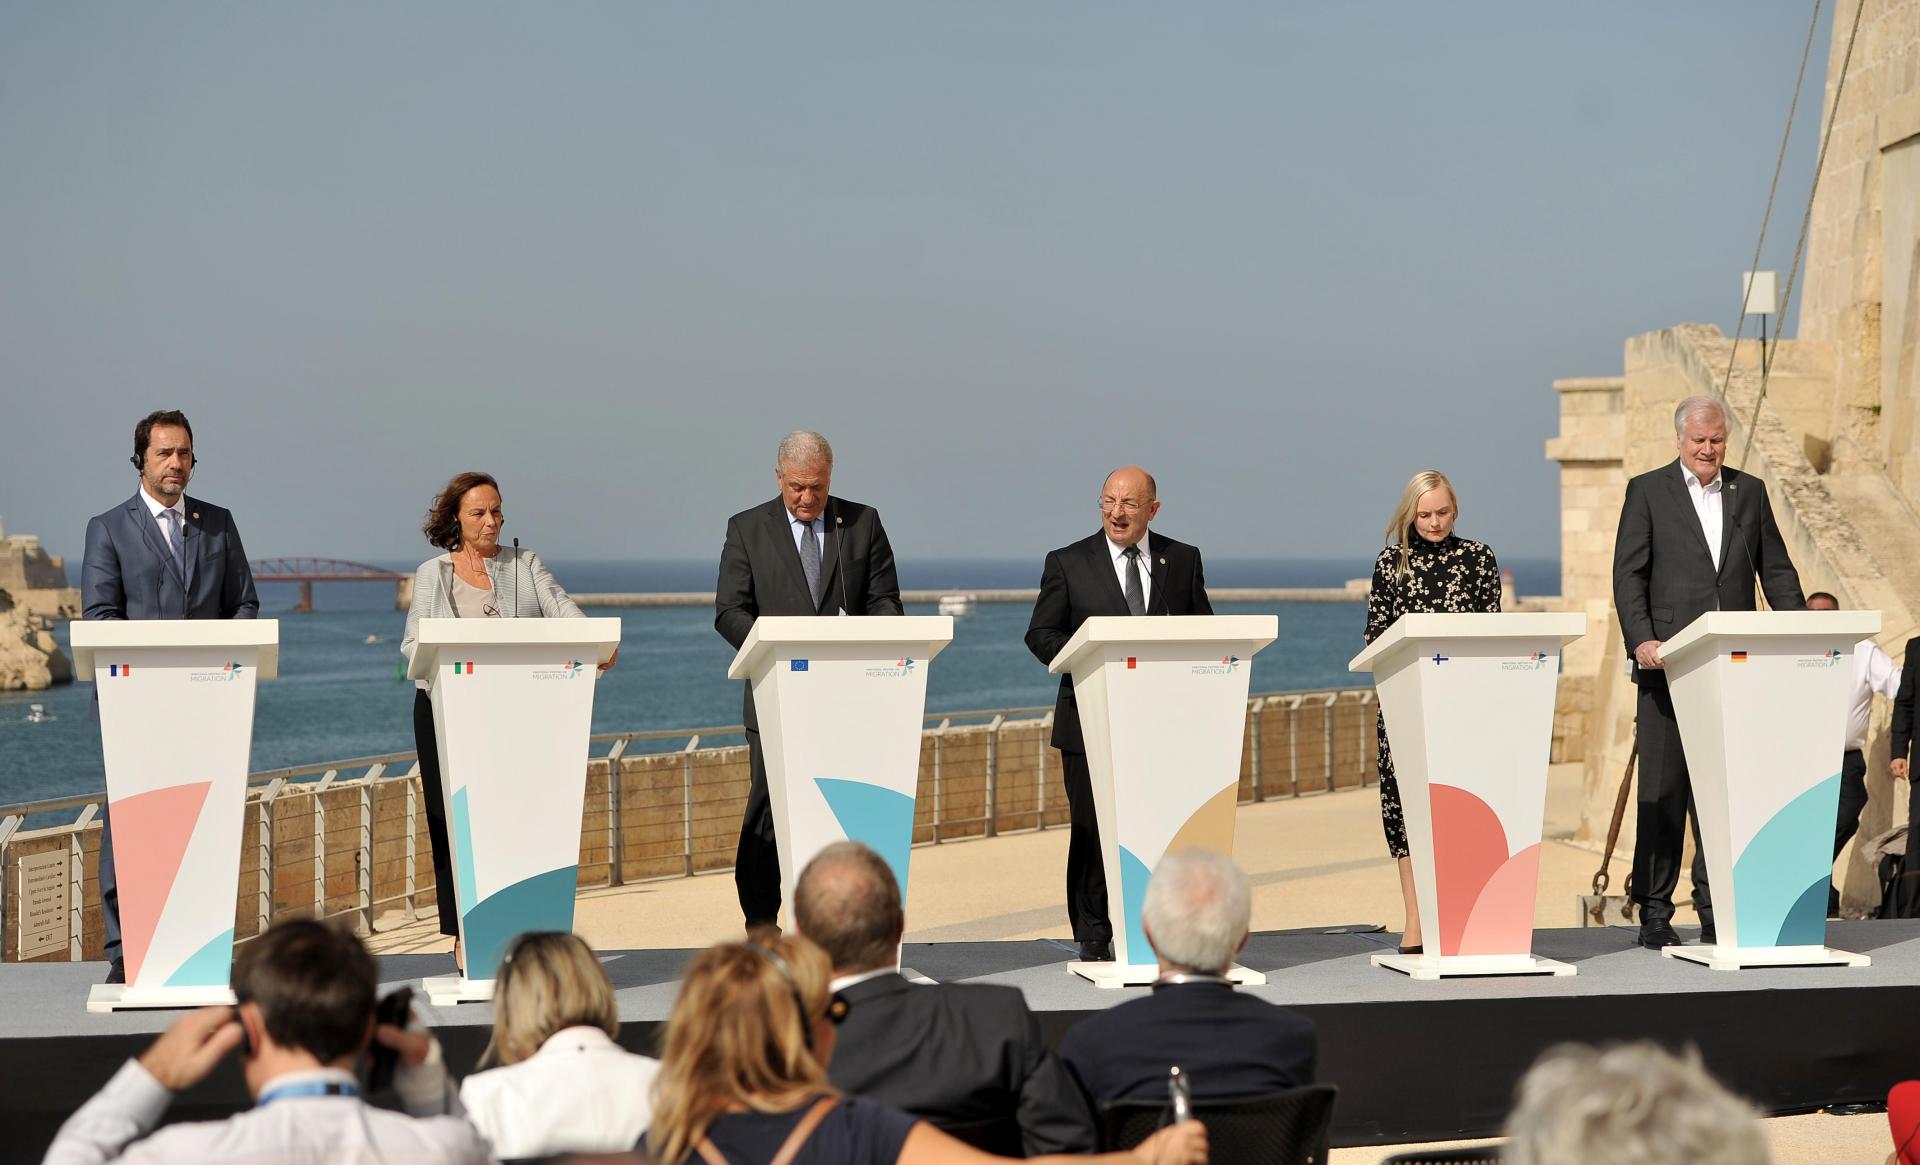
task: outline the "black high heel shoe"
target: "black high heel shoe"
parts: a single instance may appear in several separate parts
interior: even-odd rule
[[[1402,945],[1397,948],[1400,955],[1418,955],[1424,953],[1424,949],[1423,944],[1414,944],[1412,945]]]

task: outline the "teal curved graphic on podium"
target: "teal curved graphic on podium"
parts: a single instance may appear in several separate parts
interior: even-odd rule
[[[477,890],[467,788],[456,790],[452,800],[453,817],[452,830],[452,842],[455,848],[454,863],[457,886],[456,910],[464,913],[477,903]]]
[[[1841,778],[1838,773],[1810,788],[1778,811],[1754,836],[1734,863],[1738,939],[1741,947],[1824,945],[1825,938],[1827,889],[1832,869],[1829,845],[1834,829]]]
[[[1149,867],[1123,845],[1118,850],[1121,869],[1123,922],[1127,938],[1127,957],[1131,964],[1147,964],[1155,961],[1142,924],[1142,909],[1151,873]]]
[[[568,865],[514,883],[480,901],[462,916],[465,937],[467,977],[471,979],[493,979],[509,941],[525,931],[570,931],[572,926],[578,866]]]
[[[168,987],[190,987],[227,986],[231,980],[234,931],[230,928],[208,942],[174,971],[164,984]]]
[[[879,854],[892,870],[904,902],[906,897],[914,811],[914,798],[897,791],[868,783],[842,779],[816,778],[816,782],[846,836],[869,846]]]

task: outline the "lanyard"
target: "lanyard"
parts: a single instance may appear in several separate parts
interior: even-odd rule
[[[262,1108],[278,1100],[317,1096],[349,1096],[357,1098],[361,1095],[355,1084],[337,1081],[308,1081],[289,1084],[266,1090],[257,1099],[255,1108]]]

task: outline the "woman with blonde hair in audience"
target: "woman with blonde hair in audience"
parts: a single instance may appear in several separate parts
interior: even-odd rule
[[[650,1091],[659,1068],[659,1061],[623,1050],[614,1040],[619,1028],[613,986],[591,949],[576,935],[558,932],[528,932],[509,945],[496,977],[492,1039],[480,1063],[502,1065],[470,1075],[461,1086],[461,1101],[470,1119],[491,1144],[495,1157],[505,1159],[565,1153],[597,1153],[631,1149],[648,1126]]]
[[[766,1165],[777,1160],[797,1165],[967,1165],[1003,1160],[964,1144],[922,1120],[886,1106],[837,1093],[828,1082],[826,1067],[833,1053],[836,1017],[830,1013],[830,961],[822,950],[799,935],[767,934],[748,942],[717,944],[691,962],[665,1032],[663,1061],[644,1150],[658,1165]],[[1133,1151],[1093,1157],[1052,1156],[1037,1159],[1061,1165],[1093,1161],[1116,1165],[1199,1165],[1206,1161],[1206,1135],[1201,1123],[1189,1122],[1162,1129]]]

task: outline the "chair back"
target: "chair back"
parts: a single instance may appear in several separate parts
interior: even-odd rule
[[[1264,1096],[1237,1098],[1196,1098],[1191,1105],[1193,1117],[1207,1126],[1210,1160],[1246,1165],[1325,1165],[1337,1087],[1330,1084],[1312,1084]],[[1131,1150],[1171,1120],[1171,1101],[1121,1100],[1102,1106],[1103,1151]]]

